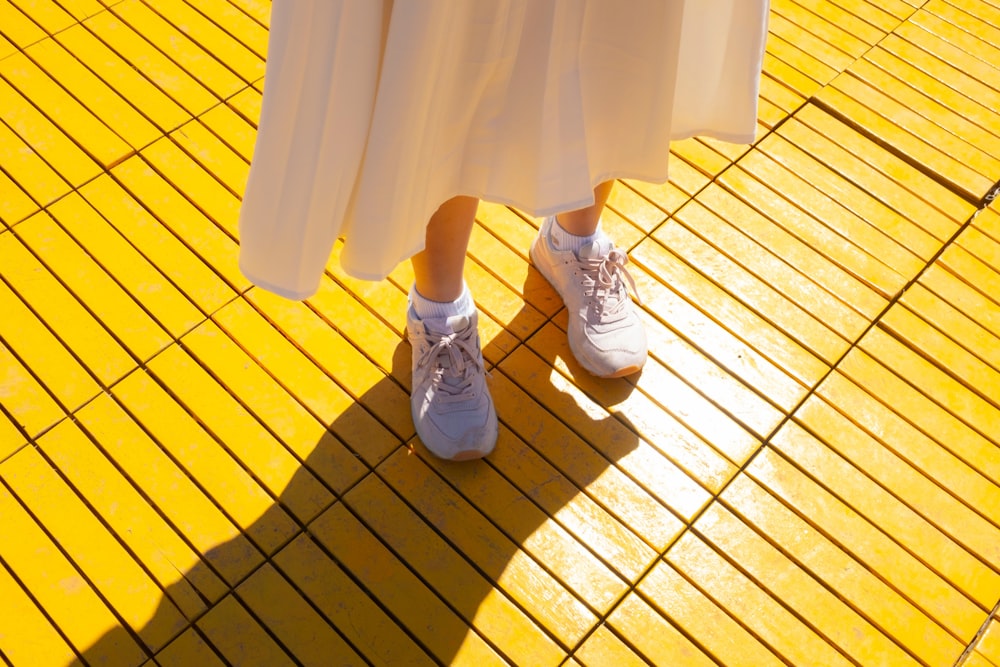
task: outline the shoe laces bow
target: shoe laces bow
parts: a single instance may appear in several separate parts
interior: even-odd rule
[[[478,373],[485,373],[485,368],[475,342],[475,331],[463,331],[439,335],[425,335],[424,340],[428,344],[421,355],[417,365],[422,366],[433,363],[432,381],[439,394],[439,400],[448,403],[470,400],[476,398],[474,387],[475,379]]]
[[[578,260],[580,264],[584,294],[590,299],[589,303],[602,323],[610,323],[618,321],[627,316],[628,312],[626,307],[629,300],[626,282],[631,289],[631,293],[640,301],[635,281],[626,267],[628,260],[627,254],[618,248],[612,248],[607,254],[594,258],[582,258]]]

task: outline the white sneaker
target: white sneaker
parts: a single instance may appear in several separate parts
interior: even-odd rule
[[[647,343],[643,325],[634,308],[625,281],[635,290],[635,283],[625,267],[628,260],[626,253],[616,248],[610,240],[603,237],[586,245],[576,253],[571,250],[561,250],[554,246],[551,234],[552,225],[556,224],[554,216],[545,219],[530,251],[531,261],[561,296],[569,314],[568,338],[571,351],[580,365],[598,377],[622,377],[639,371],[647,359]]]
[[[477,327],[477,315],[419,320],[411,305],[407,313],[407,334],[412,346],[412,376],[411,413],[418,435],[429,451],[440,458],[452,460],[469,460],[487,456],[494,449],[498,430],[495,410],[485,379],[485,370]]]

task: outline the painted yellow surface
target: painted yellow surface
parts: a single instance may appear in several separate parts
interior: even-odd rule
[[[466,277],[479,306],[482,342],[501,424],[497,450],[484,461],[459,466],[431,459],[415,435],[408,403],[411,352],[404,333],[412,268],[404,262],[384,281],[370,284],[342,273],[337,243],[316,296],[292,304],[250,285],[237,268],[239,206],[260,118],[269,0],[0,0],[0,640],[0,663],[162,665],[280,664],[471,665],[906,665],[1000,667],[1000,228],[998,209],[976,210],[1000,172],[995,2],[982,0],[773,0],[755,140],[743,146],[698,137],[674,142],[668,183],[622,182],[613,190],[602,228],[630,253],[651,353],[643,374],[604,382],[585,374],[568,351],[563,303],[527,259],[540,221],[503,205],[483,203],[473,230]]]

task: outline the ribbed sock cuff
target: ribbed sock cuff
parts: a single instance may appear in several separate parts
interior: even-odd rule
[[[415,285],[411,287],[409,298],[415,313],[418,319],[433,319],[464,315],[469,316],[475,312],[476,307],[470,291],[464,283],[462,293],[455,301],[447,302],[440,302],[431,300],[424,297],[417,291]]]

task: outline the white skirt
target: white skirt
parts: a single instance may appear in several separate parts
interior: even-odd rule
[[[439,205],[453,196],[466,195],[513,206],[538,217],[593,204],[593,186],[616,177],[665,182],[670,140],[701,134],[744,144],[754,138],[759,85],[769,0],[319,0],[273,0],[264,94],[256,145],[240,216],[240,268],[256,285],[298,300],[314,294],[336,238],[345,238],[341,264],[350,275],[378,281],[423,247],[426,223]]]

